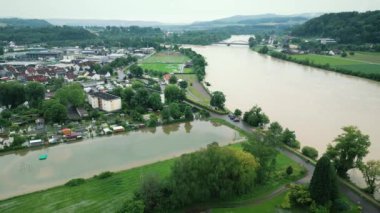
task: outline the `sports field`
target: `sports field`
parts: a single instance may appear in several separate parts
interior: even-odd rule
[[[144,59],[139,63],[142,68],[146,70],[151,70],[158,71],[164,73],[191,73],[193,69],[189,68],[183,68],[185,63],[191,60],[190,59],[190,58],[177,52],[159,52],[145,59]]]

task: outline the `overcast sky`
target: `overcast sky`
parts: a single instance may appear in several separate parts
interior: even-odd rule
[[[363,11],[374,10],[380,10],[380,0],[0,0],[0,17],[42,18],[99,19],[136,20],[169,22],[170,23],[181,23],[205,20],[209,20],[236,15],[251,15],[268,13],[285,14],[290,14],[314,12]]]

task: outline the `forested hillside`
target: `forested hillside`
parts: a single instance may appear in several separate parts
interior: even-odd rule
[[[5,26],[24,27],[41,27],[52,26],[50,23],[44,20],[40,19],[28,19],[10,18],[0,18],[0,26]]]
[[[355,44],[370,43],[380,43],[380,11],[372,11],[364,13],[350,12],[334,13],[326,14],[316,18],[312,19],[301,25],[297,27],[292,30],[292,35],[296,36],[319,37],[330,37],[336,39],[340,43],[351,43]]]

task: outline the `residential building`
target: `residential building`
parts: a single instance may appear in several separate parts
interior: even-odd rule
[[[121,98],[117,96],[108,93],[100,92],[92,92],[88,93],[88,101],[92,107],[96,109],[100,109],[107,112],[111,112],[116,111],[121,109]]]

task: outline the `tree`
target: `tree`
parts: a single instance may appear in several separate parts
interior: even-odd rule
[[[291,131],[287,128],[286,128],[282,135],[282,140],[281,138],[282,143],[283,143],[293,148],[298,149],[300,148],[300,143],[296,140],[296,136],[294,131]]]
[[[45,121],[49,122],[53,122],[57,123],[64,122],[67,118],[67,111],[66,107],[56,100],[52,99],[50,100],[44,101],[42,104],[43,118],[44,116]]]
[[[235,109],[234,114],[236,117],[240,117],[242,115],[242,111],[239,109]]]
[[[144,210],[145,206],[143,201],[141,200],[134,200],[128,199],[130,200],[125,201],[123,205],[117,212],[118,213],[144,213]]]
[[[335,200],[338,196],[338,190],[337,185],[336,174],[330,160],[328,156],[322,156],[318,161],[315,168],[310,184],[309,189],[311,197],[316,203],[320,205],[324,205]]]
[[[180,81],[179,84],[179,85],[182,89],[186,89],[188,86],[188,82],[183,80],[184,81]]]
[[[64,86],[55,93],[55,98],[62,104],[66,106],[69,105],[75,106],[73,107],[83,106],[83,105],[85,101],[85,93],[83,89],[80,84],[76,83],[72,83]]]
[[[176,119],[180,119],[182,115],[181,111],[180,110],[179,105],[176,103],[171,103],[169,106],[170,114],[172,118],[176,120]]]
[[[178,80],[176,76],[175,75],[171,75],[170,80],[169,78],[169,83],[172,84],[176,84]]]
[[[143,122],[144,120],[143,116],[138,112],[136,110],[132,110],[130,113],[130,117],[131,117],[133,121],[138,122]]]
[[[269,180],[271,175],[275,168],[277,162],[276,161],[276,157],[278,153],[273,147],[269,146],[262,141],[262,136],[257,137],[259,138],[252,139],[247,142],[248,143],[243,143],[243,149],[244,151],[252,154],[256,158],[259,163],[260,166],[257,171],[257,175],[256,182],[260,184],[265,182]]]
[[[245,122],[251,126],[256,127],[261,127],[269,123],[269,118],[265,115],[267,114],[263,113],[261,108],[257,106],[255,106],[249,111],[244,113],[243,120]]]
[[[11,147],[18,147],[23,146],[21,145],[27,141],[27,138],[21,135],[14,135],[12,145],[11,143]]]
[[[43,85],[39,83],[35,82],[31,82],[26,85],[25,92],[26,99],[31,107],[37,107],[41,104],[45,97],[45,89]]]
[[[4,55],[4,50],[3,46],[0,46],[0,56]]]
[[[186,96],[184,91],[180,89],[175,85],[170,85],[166,86],[164,91],[165,99],[168,103],[175,102],[179,102],[184,100]]]
[[[155,114],[151,114],[149,119],[148,122],[147,126],[150,127],[156,127],[158,123],[158,119],[156,115]]]
[[[292,173],[293,175],[293,167],[292,166],[288,166],[286,170],[286,173],[289,177]]]
[[[161,119],[165,122],[169,121],[171,117],[170,111],[169,108],[164,108],[161,112]]]
[[[158,212],[162,211],[165,207],[163,206],[164,192],[164,187],[162,181],[158,176],[153,174],[150,174],[144,177],[143,178],[142,183],[141,185],[135,193],[135,200],[142,200],[145,206],[145,208],[143,212]]]
[[[267,54],[269,50],[267,46],[265,46],[261,48],[258,52],[262,54]]]
[[[267,144],[272,145],[277,145],[282,142],[281,141],[283,136],[283,129],[281,125],[277,122],[272,122],[274,123],[271,123],[267,131],[266,132],[266,136],[265,138],[267,142]]]
[[[318,152],[315,148],[307,146],[304,146],[302,149],[302,154],[303,154],[308,157],[310,157],[310,158],[315,160],[315,158],[316,160],[318,156]]]
[[[25,89],[24,85],[18,82],[7,82],[5,83],[0,83],[0,105],[7,107],[15,108],[16,107],[24,103],[25,101]]]
[[[212,106],[216,107],[220,109],[223,109],[224,108],[225,100],[226,102],[225,95],[222,93],[224,92],[216,91],[214,92],[213,92],[211,97],[210,104]]]
[[[142,77],[143,73],[143,69],[139,66],[135,64],[133,65],[129,68],[129,69],[132,75],[136,77]]]
[[[192,110],[190,106],[186,106],[184,111],[184,115],[186,120],[193,120],[194,118],[194,116]]]
[[[368,187],[367,189],[370,194],[374,194],[375,191],[377,186],[377,181],[379,181],[380,179],[380,161],[378,160],[371,160],[367,162],[360,164],[359,168],[363,174],[363,176]]]
[[[246,152],[229,147],[219,147],[217,143],[209,144],[207,148],[197,152],[183,155],[174,163],[169,180],[172,192],[171,199],[175,207],[180,207],[194,203],[207,201],[211,199],[215,200],[220,199],[225,199],[251,192],[255,187],[256,170],[259,166],[254,156]]]
[[[162,105],[161,98],[160,94],[156,93],[152,93],[149,97],[148,102],[149,107],[153,109],[155,111],[161,110],[163,106]]]
[[[333,142],[336,145],[329,144],[327,150],[326,154],[332,159],[337,170],[338,175],[344,178],[348,178],[347,173],[348,170],[354,168],[361,163],[363,158],[368,154],[368,149],[371,143],[368,135],[363,135],[357,127],[351,126],[341,128],[344,132],[336,138]]]

